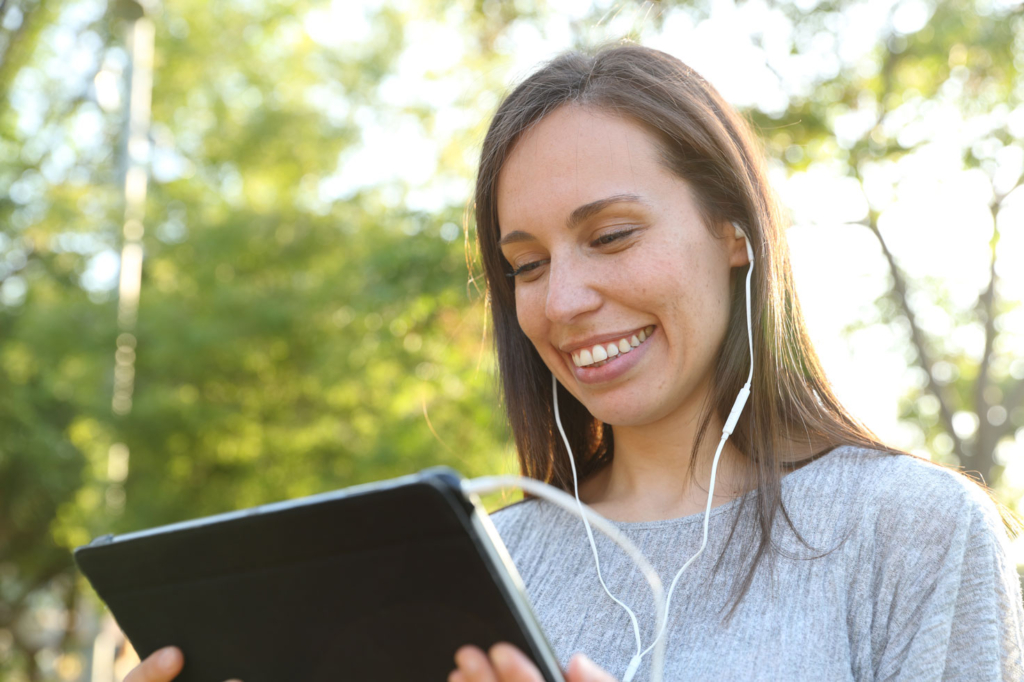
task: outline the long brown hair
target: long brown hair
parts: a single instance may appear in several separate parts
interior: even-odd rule
[[[886,446],[866,426],[849,414],[837,399],[809,338],[794,286],[782,215],[765,173],[763,148],[747,123],[708,82],[675,57],[656,50],[630,44],[602,48],[592,53],[568,52],[547,63],[512,90],[499,105],[484,139],[475,193],[475,217],[492,315],[502,391],[523,474],[569,491],[572,485],[568,456],[554,426],[550,372],[517,322],[514,280],[505,274],[511,270],[500,249],[496,191],[499,173],[521,135],[560,105],[572,104],[621,115],[645,128],[656,139],[664,165],[690,185],[702,221],[708,229],[734,220],[744,228],[753,248],[755,260],[751,296],[755,369],[751,396],[730,441],[749,461],[751,482],[756,481],[760,544],[727,620],[745,595],[764,554],[777,548],[769,542],[777,508],[793,528],[781,498],[782,469],[792,470],[841,445],[855,445],[895,455],[911,455]],[[747,268],[732,268],[730,318],[724,342],[716,358],[710,400],[705,402],[691,456],[691,476],[713,414],[724,424],[748,373],[749,361],[743,281]],[[560,386],[559,407],[581,478],[585,479],[612,461],[614,451],[611,427],[595,419],[578,400]],[[803,456],[787,460],[779,453],[795,452],[798,444]]]

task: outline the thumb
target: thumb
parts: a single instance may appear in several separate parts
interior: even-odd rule
[[[602,669],[585,655],[581,653],[574,656],[570,661],[567,672],[567,682],[617,682],[614,677]]]

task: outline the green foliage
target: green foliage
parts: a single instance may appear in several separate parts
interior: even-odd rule
[[[18,100],[0,105],[0,147],[10,152],[0,162],[4,305],[0,305],[0,633],[12,636],[9,644],[0,641],[0,675],[45,676],[35,653],[47,647],[27,627],[39,594],[75,595],[54,588],[72,569],[70,549],[101,533],[132,530],[404,474],[445,463],[471,476],[508,467],[481,297],[468,287],[462,240],[451,229],[463,221],[462,202],[429,213],[401,208],[404,187],[364,188],[340,201],[320,198],[318,184],[336,172],[340,154],[360,142],[355,112],[378,105],[378,88],[400,54],[406,17],[386,7],[375,14],[372,33],[356,55],[322,48],[307,37],[300,21],[311,5],[184,2],[169,5],[158,18],[153,105],[154,178],[147,199],[142,293],[138,323],[127,338],[135,375],[133,409],[121,417],[110,410],[118,329],[115,282],[94,282],[97,265],[120,250],[125,85],[121,84],[121,106],[101,110],[91,91],[96,73],[105,69],[126,79],[123,42],[126,18],[137,4],[58,3],[17,5],[27,32],[6,47],[3,75],[24,98],[38,97],[43,114],[32,126]],[[57,67],[58,45],[69,37],[94,51],[93,67],[71,79]],[[464,159],[451,150],[467,140],[455,137],[446,151],[448,172],[465,175]],[[127,479],[112,469],[111,451],[129,452]],[[91,122],[92,132],[79,140],[74,131]],[[411,113],[430,124],[432,111]],[[170,170],[158,170],[161,153]]]

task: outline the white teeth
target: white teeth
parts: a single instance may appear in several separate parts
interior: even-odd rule
[[[585,367],[608,360],[621,354],[628,353],[646,340],[654,330],[654,326],[648,326],[637,334],[607,344],[598,344],[588,349],[583,349],[572,354],[572,360],[577,367]]]

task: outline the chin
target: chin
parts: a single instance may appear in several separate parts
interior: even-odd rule
[[[612,426],[638,426],[651,423],[658,420],[657,410],[652,409],[652,406],[625,405],[621,404],[613,405],[601,402],[591,404],[584,403],[584,407],[597,419]]]

